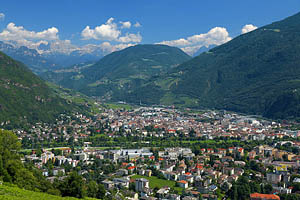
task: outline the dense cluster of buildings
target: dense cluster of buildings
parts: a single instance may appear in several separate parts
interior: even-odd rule
[[[130,136],[147,137],[168,137],[172,136],[179,137],[203,137],[209,139],[213,139],[217,137],[237,138],[243,141],[250,140],[255,140],[262,141],[266,139],[270,139],[288,137],[298,137],[300,132],[283,129],[282,126],[286,126],[279,123],[262,120],[257,120],[256,118],[223,111],[213,111],[193,112],[189,110],[181,111],[175,109],[155,107],[142,107],[131,110],[117,109],[102,109],[100,114],[90,117],[77,113],[70,116],[63,114],[59,116],[55,123],[51,124],[43,123],[37,123],[27,130],[19,129],[15,131],[20,138],[27,147],[36,148],[37,143],[41,144],[51,141],[55,143],[60,142],[68,142],[70,145],[81,140],[85,140],[94,135],[102,133],[110,137]]]
[[[230,147],[226,149],[219,148],[217,149],[201,149],[201,155],[196,155],[188,148],[165,148],[154,153],[149,148],[135,149],[101,150],[89,147],[90,143],[85,143],[85,147],[80,150],[73,151],[69,148],[59,148],[60,155],[56,155],[50,151],[45,150],[39,157],[34,151],[31,155],[25,156],[25,160],[34,162],[37,167],[43,170],[43,174],[49,180],[53,182],[56,178],[63,179],[66,174],[63,164],[67,163],[75,168],[79,162],[88,165],[93,163],[94,159],[107,160],[112,164],[118,166],[114,172],[107,175],[105,180],[101,181],[106,190],[121,189],[131,189],[129,184],[133,183],[134,187],[133,194],[130,198],[138,197],[144,199],[183,199],[197,199],[201,193],[202,199],[217,199],[216,191],[219,188],[223,190],[229,190],[237,179],[244,174],[244,168],[246,164],[241,158],[245,156],[249,159],[261,164],[261,171],[267,171],[266,175],[260,172],[255,172],[254,176],[261,178],[264,184],[272,184],[274,194],[275,193],[291,194],[293,188],[287,187],[290,185],[293,171],[300,167],[300,155],[289,156],[286,161],[275,159],[278,155],[278,151],[273,147],[262,145],[255,148],[250,152],[245,152],[244,148],[240,147]],[[158,180],[168,180],[174,183],[173,187],[167,184],[155,191],[150,185],[153,180],[148,178],[155,176],[157,177],[158,172],[160,176]],[[55,167],[50,170],[44,167],[49,162],[55,163]],[[252,195],[251,199],[256,199],[260,194]],[[300,179],[294,179],[293,182],[300,182]],[[87,171],[83,171],[79,173],[90,173]],[[290,154],[287,152],[281,156]],[[255,152],[255,157],[251,154]],[[174,188],[179,192],[174,192]],[[184,192],[184,196],[181,196]]]
[[[157,148],[121,149],[104,149],[93,147],[93,142],[85,142],[82,148],[75,149],[68,147],[57,148],[53,151],[45,149],[39,154],[34,151],[24,157],[24,161],[32,162],[39,168],[43,170],[43,174],[48,180],[53,181],[57,178],[61,180],[66,176],[65,164],[74,168],[80,164],[87,166],[94,163],[95,159],[104,160],[115,166],[116,170],[109,174],[105,174],[102,183],[107,190],[125,190],[129,191],[127,198],[132,199],[198,199],[200,195],[202,199],[216,199],[220,198],[218,191],[227,192],[245,171],[246,163],[251,161],[259,165],[259,169],[250,176],[261,178],[263,184],[271,184],[274,194],[292,194],[291,183],[300,182],[300,179],[293,179],[293,175],[297,174],[300,166],[300,143],[293,139],[299,136],[299,132],[286,129],[287,125],[222,111],[193,112],[189,110],[181,111],[169,108],[147,107],[142,107],[131,110],[109,109],[103,109],[101,113],[93,117],[89,117],[79,114],[75,114],[71,116],[61,115],[54,125],[39,123],[26,130],[16,130],[19,138],[33,143],[38,140],[58,140],[75,142],[81,139],[87,139],[93,135],[101,134],[111,138],[128,136],[151,137],[185,137],[213,139],[223,137],[234,138],[243,141],[264,141],[268,139],[284,139],[273,145],[259,145],[247,152],[243,146],[239,146],[208,148],[203,148],[196,154],[189,148],[176,147],[172,148]],[[271,196],[255,193],[249,198],[254,199],[277,199],[277,195]],[[154,178],[160,180],[167,180],[169,184],[152,187]],[[287,145],[296,150],[278,148]],[[81,170],[79,174],[89,174],[89,170]],[[47,163],[53,163],[54,167],[49,168]]]

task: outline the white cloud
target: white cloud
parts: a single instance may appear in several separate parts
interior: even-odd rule
[[[186,39],[182,38],[180,39],[167,41],[163,41],[159,43],[162,44],[172,46],[184,46],[192,44]]]
[[[138,43],[142,41],[142,35],[141,37],[140,33],[135,34],[131,34],[127,33],[126,35],[119,38],[118,41],[124,43],[128,43],[133,42]]]
[[[125,28],[129,29],[131,26],[131,22],[130,21],[124,22],[121,21],[120,24],[122,24],[121,28]]]
[[[89,52],[96,48],[100,48],[105,54],[110,53],[114,51],[120,50],[127,47],[132,46],[142,41],[142,37],[140,33],[131,33],[127,32],[123,35],[121,29],[130,29],[132,26],[132,23],[129,21],[119,21],[119,23],[114,23],[114,18],[110,18],[106,23],[95,27],[94,29],[89,26],[85,26],[87,27],[81,32],[82,39],[84,40],[88,40],[92,39],[95,40],[102,40],[103,42],[99,45],[86,45],[83,47],[84,51],[88,51]],[[137,23],[133,25],[133,26],[138,27],[141,25],[137,22]]]
[[[0,33],[0,40],[8,41],[10,40],[14,41],[25,40],[45,40],[49,41],[51,40],[55,40],[59,39],[58,35],[58,29],[54,27],[50,28],[47,29],[40,32],[30,31],[26,30],[23,26],[17,26],[13,23],[9,23],[5,29]]]
[[[5,18],[5,14],[4,13],[0,13],[0,21],[3,21]]]
[[[87,39],[103,40],[102,44],[90,44],[79,46],[72,44],[71,40],[61,40],[58,35],[59,31],[56,27],[52,27],[44,30],[38,31],[27,30],[22,26],[18,26],[13,23],[9,23],[0,33],[0,40],[13,45],[17,47],[24,46],[28,47],[28,48],[37,50],[39,53],[44,54],[52,53],[56,52],[65,54],[69,54],[74,51],[77,50],[83,53],[87,53],[106,54],[131,46],[135,45],[141,41],[142,37],[140,33],[127,33],[122,35],[121,29],[129,29],[132,25],[130,21],[118,23],[114,22],[114,18],[110,18],[103,24],[91,29],[88,25],[81,33],[82,39],[89,40]],[[42,47],[41,49],[40,45],[46,45],[48,48]],[[113,43],[108,42],[113,40]]]
[[[111,53],[115,51],[121,50],[128,47],[136,45],[137,44],[130,43],[124,44],[120,43],[122,44],[118,44],[114,45],[108,42],[103,42],[103,43],[99,45],[99,46],[105,54]]]
[[[181,38],[176,40],[164,41],[163,41],[158,44],[164,44],[166,45],[179,47],[184,51],[189,54],[192,55],[199,49],[204,46],[208,47],[212,45],[220,45],[225,43],[231,40],[232,39],[229,35],[228,30],[227,32],[226,28],[220,27],[214,27],[216,28],[212,28],[209,32],[201,34],[191,36],[186,38]]]
[[[258,27],[255,26],[251,24],[248,24],[246,25],[242,28],[241,33],[244,34],[252,31],[258,28]]]
[[[117,25],[117,24],[113,22],[114,20],[114,18],[109,18],[106,23],[99,26],[96,26],[95,29],[91,29],[88,25],[82,32],[81,35],[84,40],[92,39],[99,40],[107,40],[111,41],[113,40],[117,40],[121,33],[120,29],[119,31]]]
[[[202,46],[219,45],[220,45],[229,41],[233,38],[229,37],[229,33],[227,32],[226,28],[220,27],[216,27],[212,29],[208,32],[209,33],[196,35],[189,37],[188,36],[188,41],[189,41],[193,44],[202,44]]]
[[[97,26],[93,29],[88,26],[81,32],[82,39],[85,40],[93,39],[96,40],[110,41],[114,41],[124,43],[130,43],[132,42],[137,43],[141,42],[142,38],[141,34],[139,33],[128,33],[128,32],[124,35],[122,35],[121,29],[127,29],[131,28],[132,25],[130,21],[125,21],[127,22],[120,21],[119,24],[121,24],[119,28],[117,24],[117,23],[114,22],[114,18],[110,18],[106,23],[99,26]],[[136,27],[141,25],[137,22],[137,23],[133,25]]]
[[[22,26],[17,26],[13,23],[9,23],[6,27],[1,33],[0,31],[0,40],[14,45],[19,47],[20,46],[25,46],[31,49],[35,49],[39,51],[39,52],[43,51],[38,49],[39,45],[42,44],[49,45],[47,44],[51,41],[56,41],[60,42],[58,34],[59,30],[55,27],[53,27],[43,30],[39,32],[27,30]]]
[[[141,24],[138,22],[137,21],[134,25],[134,27],[139,28],[137,27],[141,27]]]

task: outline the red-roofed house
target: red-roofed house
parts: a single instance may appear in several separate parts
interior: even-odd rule
[[[124,162],[120,165],[123,167],[127,167],[129,163]]]
[[[238,148],[237,149],[237,154],[240,156],[244,156],[244,149],[240,147]]]
[[[180,180],[182,181],[177,181],[179,187],[187,189],[185,188],[188,188],[188,182],[184,180]]]
[[[250,153],[249,151],[248,157],[249,155],[249,159],[254,159],[256,156],[256,152],[255,151],[251,151]]]
[[[209,153],[214,153],[214,150],[212,148],[208,148],[207,151]]]
[[[133,172],[133,171],[135,168],[135,166],[130,166],[129,168],[128,166],[128,171]]]
[[[176,130],[174,129],[170,129],[169,128],[168,133],[176,133]]]
[[[218,151],[218,152],[224,156],[226,156],[226,149],[219,148]]]
[[[280,200],[280,197],[276,195],[272,194],[263,194],[257,193],[254,193],[250,194],[250,199],[253,200]]]
[[[151,161],[152,160],[155,160],[155,156],[150,156]]]

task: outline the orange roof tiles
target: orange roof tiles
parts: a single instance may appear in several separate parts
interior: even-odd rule
[[[188,182],[184,180],[179,181],[177,182],[180,183],[187,184]]]
[[[150,159],[153,159],[151,160],[155,159],[155,156],[150,156]]]
[[[135,168],[135,166],[130,166],[132,167],[128,167],[128,170],[131,170]]]
[[[280,197],[276,195],[272,194],[264,194],[256,193],[252,193],[251,195],[250,193],[250,198],[258,199],[269,200],[280,200]]]

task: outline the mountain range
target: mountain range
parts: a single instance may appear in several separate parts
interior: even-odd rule
[[[82,63],[67,67],[52,69],[39,75],[43,78],[62,86],[73,89],[88,95],[111,101],[125,101],[130,103],[151,105],[155,104],[172,105],[179,107],[222,109],[251,114],[260,115],[270,118],[299,118],[300,112],[300,13],[295,15],[239,36],[224,44],[210,49],[199,49],[200,55],[192,58],[176,47],[171,47],[164,45],[138,45],[114,52],[102,58],[96,62]],[[35,55],[33,51],[26,50],[26,55]],[[37,58],[30,61],[38,63],[40,57],[32,56]],[[74,57],[78,57],[77,53],[83,55],[79,52],[74,52]]]
[[[178,48],[164,45],[137,45],[110,54],[104,57],[93,65],[87,65],[70,69],[63,70],[59,70],[52,72],[50,72],[40,75],[45,79],[56,83],[65,87],[77,90],[87,95],[91,96],[104,97],[107,99],[116,100],[120,100],[127,96],[127,93],[135,90],[145,83],[150,82],[154,76],[161,76],[173,68],[175,68],[181,63],[190,59],[191,57]]]
[[[49,47],[46,45],[40,44],[38,50],[29,48],[24,46],[18,46],[4,42],[0,41],[0,51],[8,55],[14,59],[19,61],[23,63],[31,69],[34,73],[39,74],[43,73],[47,71],[51,71],[66,68],[71,66],[77,64],[88,62],[94,62],[98,60],[103,57],[103,53],[100,49],[95,49],[90,52],[86,52],[79,50],[75,50],[69,53],[57,52],[53,51],[49,51]]]
[[[114,100],[122,100],[134,103],[177,105],[198,108],[206,108],[225,109],[245,113],[261,115],[272,118],[281,118],[298,117],[300,113],[300,34],[300,13],[283,20],[267,25],[249,33],[241,35],[227,43],[209,50],[192,59],[183,53],[179,54],[172,54],[168,57],[160,57],[165,54],[149,51],[153,47],[162,48],[162,46],[149,45],[132,47],[106,56],[97,63],[67,77],[67,79],[62,78],[58,83],[64,86],[73,88],[92,96],[108,96]],[[170,48],[164,46],[165,50]]]

